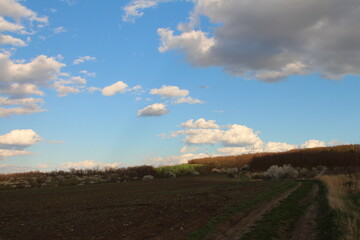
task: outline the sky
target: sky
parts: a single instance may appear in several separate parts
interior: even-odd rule
[[[132,0],[106,1],[84,0],[0,0],[0,173],[61,170],[70,168],[121,167],[147,164],[156,166],[184,163],[193,158],[261,152],[275,152],[293,149],[360,143],[360,2],[356,0],[290,0]]]

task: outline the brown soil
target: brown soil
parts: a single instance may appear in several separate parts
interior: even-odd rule
[[[220,227],[213,233],[206,238],[208,240],[236,240],[240,239],[243,234],[249,231],[251,227],[255,224],[255,222],[262,218],[262,216],[270,212],[280,201],[284,199],[297,189],[301,184],[299,183],[298,185],[291,189],[279,195],[267,202],[246,210],[245,212],[241,212],[235,215],[228,223],[224,224]]]
[[[171,179],[157,179],[153,181],[142,181],[122,183],[31,189],[0,191],[0,239],[34,239],[38,240],[47,239],[108,239],[141,240],[145,239],[158,240],[176,240],[185,239],[188,234],[203,226],[213,217],[219,214],[224,206],[233,206],[237,203],[250,201],[260,193],[273,191],[282,182],[269,182],[241,183],[236,180],[227,178],[223,176],[201,176],[199,177],[187,177]]]

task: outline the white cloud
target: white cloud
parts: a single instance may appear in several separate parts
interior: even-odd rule
[[[0,3],[0,16],[6,16],[14,19],[18,21],[19,21],[23,18],[25,18],[31,21],[35,21],[45,23],[49,22],[48,21],[47,17],[38,17],[36,13],[22,5],[17,1],[15,0],[1,0]]]
[[[176,104],[188,103],[189,104],[200,104],[204,103],[204,102],[198,99],[195,99],[189,96],[187,97],[182,97],[174,99],[173,103],[174,102]]]
[[[185,128],[201,128],[205,129],[210,128],[215,128],[217,129],[221,127],[215,122],[217,121],[213,120],[209,120],[207,121],[203,118],[201,118],[195,121],[192,119],[189,120],[183,123],[181,123],[181,126]]]
[[[41,141],[41,137],[34,131],[31,129],[23,129],[21,130],[13,130],[10,132],[4,135],[0,135],[0,146],[3,147],[9,146],[22,147],[27,147],[35,144]]]
[[[161,28],[157,30],[161,40],[161,44],[158,50],[163,53],[164,52],[175,49],[179,49],[185,52],[188,60],[190,62],[195,66],[209,65],[210,61],[208,61],[210,49],[214,46],[215,42],[216,41],[212,38],[207,37],[207,34],[200,30],[196,31],[185,32],[178,36],[174,36],[174,31],[167,29]]]
[[[296,145],[286,143],[278,142],[268,142],[265,147],[264,151],[267,152],[280,152],[287,151],[298,148],[298,146]]]
[[[185,89],[180,89],[179,87],[175,86],[171,86],[163,85],[161,88],[157,89],[151,89],[150,94],[155,95],[160,95],[160,96],[165,98],[176,97],[184,97],[188,95],[189,93],[189,91]]]
[[[72,76],[66,73],[61,72],[61,69],[66,65],[56,60],[62,58],[62,56],[52,57],[41,55],[29,61],[21,59],[19,60],[12,60],[8,54],[0,53],[0,94],[9,96],[11,98],[6,98],[6,105],[5,102],[5,98],[1,98],[2,105],[10,106],[13,105],[21,105],[21,107],[4,108],[0,108],[0,117],[5,117],[17,114],[27,114],[46,111],[40,108],[44,101],[37,99],[35,104],[29,105],[29,101],[34,101],[34,98],[26,98],[27,96],[32,95],[45,96],[44,92],[39,89],[42,88],[51,88],[56,90],[59,96],[65,96],[70,93],[79,93],[86,86],[86,79],[79,76]]]
[[[312,139],[310,140],[309,140],[304,143],[299,147],[303,148],[309,148],[324,147],[326,146],[325,142],[317,140]]]
[[[84,63],[86,61],[92,61],[96,60],[96,57],[86,56],[82,56],[84,57],[80,57],[72,62],[74,63],[73,64],[77,65],[76,64]]]
[[[25,150],[25,149],[42,141],[41,137],[34,131],[31,129],[20,129],[18,130],[13,130],[8,133],[4,135],[0,135],[0,159],[4,159],[8,157],[26,155],[33,154],[30,152]]]
[[[35,95],[44,96],[45,94],[41,91],[40,91],[36,85],[28,83],[26,84],[12,83],[7,85],[5,84],[2,86],[0,81],[0,86],[4,87],[2,88],[4,89],[0,89],[0,93],[2,94],[19,97],[29,95]]]
[[[30,114],[38,112],[46,111],[45,109],[41,109],[41,107],[44,102],[42,99],[38,98],[26,98],[14,99],[10,99],[6,97],[0,97],[0,106],[7,106],[18,105],[21,107],[5,108],[0,107],[0,117],[7,117],[13,115],[26,114]]]
[[[115,83],[102,89],[102,94],[105,96],[112,96],[116,94],[117,93],[125,93],[127,89],[128,85],[125,83],[121,81],[119,81]]]
[[[123,8],[124,13],[122,17],[122,20],[126,22],[134,22],[136,18],[141,17],[143,14],[143,10],[149,8],[157,6],[159,3],[169,1],[167,0],[132,0],[128,5]]]
[[[58,82],[55,82],[54,84],[54,88],[55,88],[57,92],[59,97],[63,97],[66,96],[71,93],[80,93],[81,91],[79,86],[70,86],[64,85]]]
[[[119,163],[105,163],[97,162],[94,160],[84,160],[86,161],[74,162],[67,162],[60,164],[61,168],[68,169],[72,168],[77,169],[89,169],[98,167],[103,168],[109,167],[110,168],[120,167],[121,164]]]
[[[4,35],[0,34],[0,44],[7,45],[11,45],[19,47],[27,46],[26,42],[23,41],[23,40],[16,38],[13,37],[9,35]]]
[[[206,120],[202,118],[195,121],[191,119],[180,124],[183,130],[173,131],[168,134],[159,134],[158,136],[163,139],[171,138],[175,138],[179,136],[183,136],[183,141],[186,145],[181,148],[180,152],[184,153],[188,151],[196,151],[197,148],[193,149],[189,146],[195,145],[197,146],[201,145],[210,144],[217,147],[217,153],[228,155],[236,155],[261,152],[281,152],[299,148],[305,148],[325,146],[327,145],[323,142],[318,140],[310,140],[301,145],[291,144],[283,142],[265,142],[259,137],[259,133],[248,127],[243,125],[235,124],[224,126],[219,126],[215,120]]]
[[[38,17],[36,13],[22,5],[16,0],[0,0],[0,32],[16,32],[20,34],[30,34],[34,32],[33,28],[31,28],[31,32],[27,32],[25,27],[21,24],[25,22],[24,20],[28,21],[30,26],[33,26],[33,22],[39,22],[41,26],[48,23],[47,17]],[[28,45],[24,40],[8,35],[0,34],[0,45],[11,45],[17,47],[23,47]],[[30,41],[30,37],[28,37],[28,42]],[[10,22],[10,18],[14,22]]]
[[[0,32],[21,32],[24,28],[25,27],[17,23],[12,23],[8,21],[7,21],[2,17],[0,15]]]
[[[2,85],[2,91],[6,91],[6,89],[10,87],[10,85],[15,83],[20,84],[31,84],[39,86],[48,86],[49,82],[57,78],[61,68],[65,66],[64,64],[57,61],[54,58],[41,55],[37,57],[31,61],[27,63],[16,63],[10,60],[8,55],[0,53],[0,85]],[[22,95],[27,95],[26,91]]]
[[[256,78],[268,82],[275,82],[293,75],[301,75],[316,72],[330,78],[339,79],[346,75],[360,75],[360,28],[358,22],[360,22],[360,1],[354,0],[323,0],[311,1],[293,0],[290,5],[287,0],[275,0],[270,2],[266,0],[255,1],[251,0],[196,0],[188,22],[178,25],[179,34],[175,34],[173,30],[159,27],[158,32],[161,40],[159,51],[164,52],[175,49],[184,53],[188,61],[193,65],[198,67],[219,66],[231,74],[247,78]],[[212,25],[213,33],[208,33],[201,29],[201,19],[205,17]],[[134,10],[134,16],[141,16],[143,8],[139,7]],[[153,6],[159,3],[153,1]]]
[[[189,94],[189,90],[183,89],[181,89],[177,86],[171,86],[163,85],[161,88],[157,89],[152,89],[150,90],[150,94],[154,95],[158,95],[162,97],[163,98],[172,98],[172,102],[176,104],[186,103],[191,104],[203,103],[201,100],[192,98],[193,97],[188,96]]]
[[[253,150],[246,147],[225,147],[221,148],[218,148],[217,151],[225,155],[240,155],[249,153],[253,152],[251,151]]]
[[[157,103],[150,105],[138,111],[137,115],[140,117],[160,116],[161,116],[168,113],[169,111],[170,110],[166,109],[166,105],[161,103]]]

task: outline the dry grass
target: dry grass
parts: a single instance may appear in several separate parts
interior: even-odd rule
[[[337,218],[336,219],[339,229],[343,230],[340,239],[345,240],[360,240],[360,209],[359,205],[360,193],[360,173],[351,176],[345,175],[331,175],[319,176],[318,178],[323,181],[326,185],[328,189],[328,197],[330,206],[334,209],[337,214]]]

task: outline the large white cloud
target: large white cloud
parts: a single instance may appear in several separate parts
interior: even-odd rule
[[[19,129],[17,130],[13,130],[3,135],[0,135],[0,159],[4,159],[8,157],[33,154],[30,152],[25,150],[25,149],[42,141],[41,137],[34,131],[31,129]]]
[[[244,77],[257,78],[262,81],[273,82],[283,79],[291,75],[300,75],[315,72],[319,72],[328,78],[340,78],[347,74],[360,75],[360,30],[360,0],[322,0],[312,1],[294,0],[290,2],[286,0],[257,0],[193,0],[194,6],[187,23],[178,25],[179,34],[175,34],[173,30],[159,27],[158,31],[161,41],[159,51],[164,52],[175,49],[184,53],[188,61],[195,66],[203,67],[212,66],[219,66],[232,74]],[[207,17],[209,22],[214,24],[214,33],[202,31],[200,21],[201,17]]]
[[[28,34],[26,27],[22,24],[29,22],[30,28],[33,33],[33,26],[34,26],[33,22],[37,22],[43,25],[48,23],[47,17],[38,17],[37,13],[27,8],[20,3],[16,0],[0,0],[0,32],[15,32],[19,34]],[[27,43],[23,40],[13,36],[5,34],[0,34],[0,45],[11,45],[16,47],[20,47],[27,46]],[[14,20],[16,22],[10,22]]]
[[[34,100],[36,98],[27,98],[27,96],[32,95],[44,96],[45,95],[41,88],[50,88],[54,89],[58,92],[58,96],[65,96],[70,93],[79,93],[86,86],[86,79],[78,76],[74,76],[61,72],[61,69],[66,66],[55,58],[41,55],[29,61],[21,60],[12,60],[9,55],[0,52],[0,94],[11,97],[11,102],[9,98],[5,98],[0,95],[1,100],[0,105],[13,106],[8,108],[0,108],[0,117],[5,117],[13,115],[34,113],[44,111],[41,107],[44,101],[40,99]],[[36,104],[29,105],[29,101],[36,101]]]
[[[201,118],[197,120],[191,119],[180,124],[183,130],[174,131],[169,134],[160,134],[159,136],[164,139],[169,138],[183,137],[183,141],[186,145],[181,148],[180,152],[185,153],[189,151],[195,152],[205,146],[210,144],[214,146],[217,152],[209,154],[213,156],[218,155],[238,155],[250,153],[267,152],[281,152],[301,148],[309,148],[327,146],[323,141],[315,140],[309,140],[304,143],[299,145],[286,143],[287,142],[272,142],[274,141],[265,142],[260,138],[259,133],[244,125],[234,124],[223,126],[218,125],[215,120],[208,120]],[[190,155],[182,155],[180,156],[173,156],[166,158],[154,158],[161,162],[185,162],[185,159],[190,160],[182,157]],[[194,144],[197,148],[191,148]],[[192,155],[196,156],[197,152]]]
[[[150,105],[138,111],[138,116],[141,117],[159,116],[161,116],[168,113],[169,111],[170,110],[166,109],[166,105],[161,103],[156,103],[151,105]]]
[[[16,63],[11,60],[9,55],[4,54],[0,52],[0,78],[1,94],[12,88],[12,84],[19,84],[20,87],[24,84],[31,84],[44,87],[48,86],[52,80],[55,80],[60,73],[61,68],[66,65],[60,62],[59,62],[54,58],[43,55],[39,56],[27,63]],[[33,88],[30,93],[26,92],[19,92],[19,95],[23,95],[34,94]],[[24,88],[18,87],[25,91],[29,88]]]

